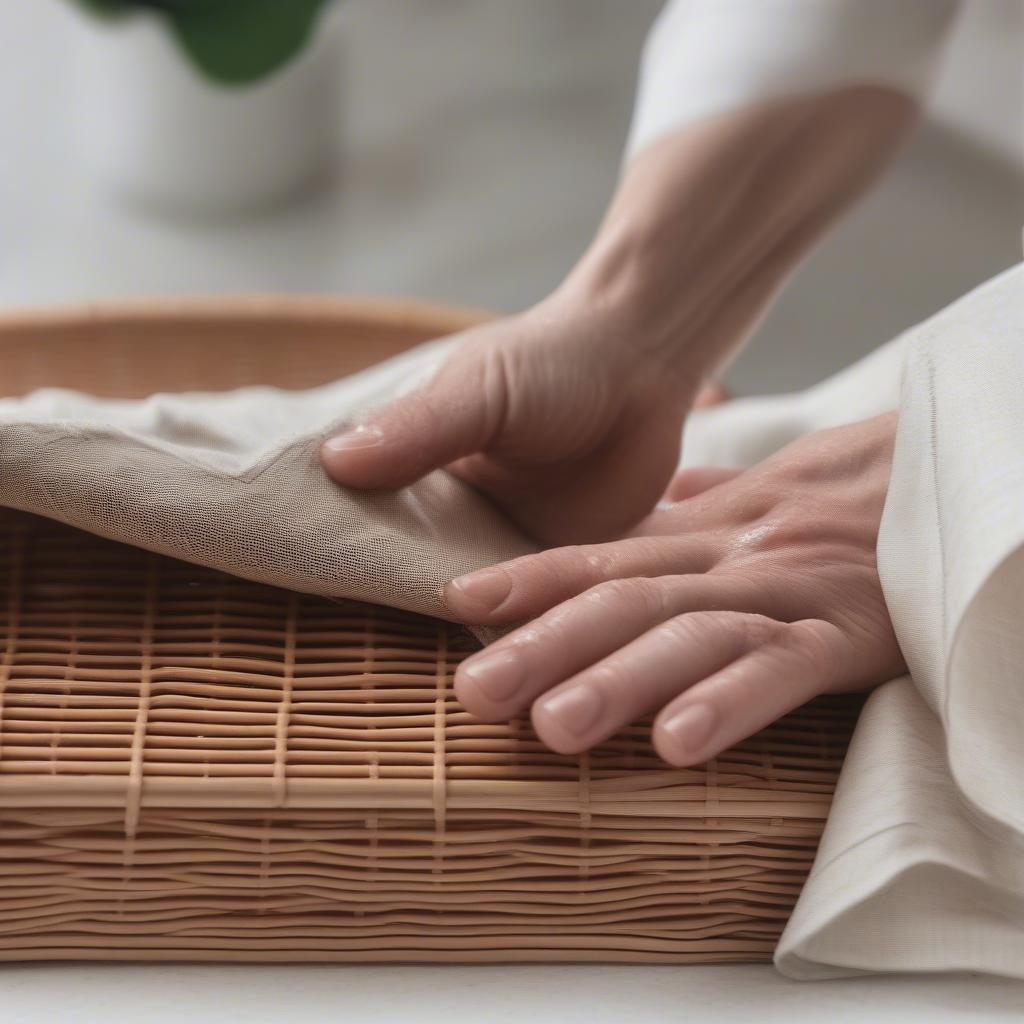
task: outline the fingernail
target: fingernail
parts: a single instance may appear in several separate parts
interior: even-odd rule
[[[662,730],[668,733],[674,746],[682,753],[698,753],[706,747],[718,722],[718,717],[713,708],[705,703],[698,703],[685,708],[662,724]]]
[[[469,602],[483,612],[493,612],[507,599],[512,589],[512,580],[508,573],[499,569],[485,569],[457,578],[449,583],[445,591],[454,596],[459,603]]]
[[[324,448],[332,452],[344,452],[374,447],[381,443],[383,439],[383,433],[378,427],[371,425],[360,425],[346,432],[327,439],[323,444]]]
[[[485,696],[494,701],[501,702],[507,701],[520,691],[526,676],[525,667],[520,656],[511,651],[499,651],[492,653],[485,653],[477,656],[464,664],[461,671]]]
[[[603,715],[606,705],[604,697],[593,687],[585,685],[578,685],[538,702],[543,712],[553,718],[567,731],[577,736],[583,736],[595,726]]]

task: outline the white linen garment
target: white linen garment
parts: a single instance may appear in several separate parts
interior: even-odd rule
[[[957,0],[669,0],[647,37],[626,156],[675,128],[706,117],[791,96],[821,93],[844,85],[867,84],[884,85],[919,98],[928,87],[946,33],[958,6]]]
[[[683,462],[750,465],[802,433],[900,408],[893,472],[877,550],[882,584],[910,673],[871,695],[855,734],[815,866],[776,952],[776,966],[793,978],[821,978],[860,972],[974,970],[1024,977],[1024,271],[1017,267],[856,365],[801,395],[743,401],[690,417]],[[736,109],[855,84],[882,84],[920,99],[924,93],[957,4],[948,0],[670,0],[648,38],[626,157],[683,124]]]
[[[859,972],[973,970],[1024,977],[1024,265],[1012,269],[852,367],[800,395],[742,400],[690,417],[683,464],[752,464],[803,433],[867,417],[898,406],[899,419],[892,473],[878,544],[879,569],[887,604],[911,673],[872,693],[854,735],[817,860],[775,955],[778,969],[794,978],[824,978]]]

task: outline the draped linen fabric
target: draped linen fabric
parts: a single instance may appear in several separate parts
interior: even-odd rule
[[[804,432],[859,419],[899,406],[899,419],[892,474],[877,546],[882,587],[910,673],[877,689],[868,700],[844,766],[818,857],[776,953],[777,968],[793,978],[823,978],[863,972],[973,970],[1024,977],[1024,268],[1019,265],[860,362],[804,394],[737,402],[690,418],[685,463],[751,464]]]
[[[61,389],[44,389],[21,399],[0,399],[0,504],[44,515],[96,534],[270,584],[325,596],[388,604],[445,618],[441,587],[457,575],[533,550],[531,543],[477,493],[447,473],[437,472],[399,493],[364,493],[337,487],[322,470],[317,452],[324,437],[367,407],[379,404],[421,381],[440,361],[448,345],[435,342],[339,382],[300,393],[259,386],[221,394],[163,394],[143,400],[103,400]]]

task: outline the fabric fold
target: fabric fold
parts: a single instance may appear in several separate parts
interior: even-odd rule
[[[911,674],[877,689],[867,702],[846,760],[818,857],[775,955],[778,968],[792,978],[815,979],[867,972],[971,970],[1024,977],[1024,591],[1024,268],[1018,265],[845,371],[802,394],[744,401],[694,417],[687,436],[686,463],[718,462],[748,466],[802,434],[900,407],[893,470],[878,542],[879,570],[888,606]]]
[[[0,403],[0,504],[40,514],[109,538],[269,584],[324,596],[382,603],[440,617],[449,617],[441,598],[442,587],[455,576],[535,550],[532,544],[481,495],[449,474],[438,471],[398,493],[357,492],[340,487],[325,475],[317,455],[321,441],[344,422],[416,385],[435,369],[448,348],[446,342],[429,344],[359,374],[311,391],[293,392],[261,387],[220,394],[157,395],[145,400],[110,401],[52,388]]]
[[[777,953],[778,967],[793,977],[825,977],[865,971],[976,970],[1024,977],[1024,629],[1024,428],[1024,279],[1019,269],[992,281],[915,331],[907,343],[893,471],[878,543],[879,573],[912,681],[895,681],[872,696],[843,772],[821,853]]]

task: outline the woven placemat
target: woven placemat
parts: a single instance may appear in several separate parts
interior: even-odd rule
[[[452,673],[473,643],[459,627],[393,610],[290,593],[118,544],[22,513],[2,512],[0,533],[0,959],[124,959],[474,962],[538,960],[681,962],[767,959],[810,867],[859,702],[848,697],[817,701],[705,766],[669,770],[653,753],[641,722],[585,756],[563,757],[544,749],[524,722],[483,725],[461,709],[451,692]],[[314,384],[471,320],[472,316],[420,307],[270,300],[260,303],[25,316],[0,324],[0,360],[9,393],[53,383],[116,394],[249,383]]]

